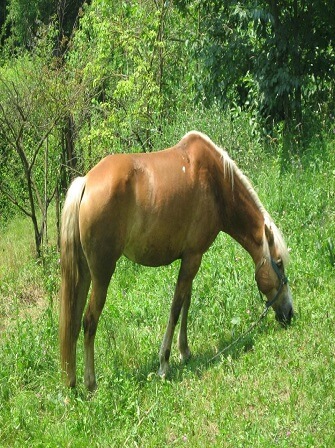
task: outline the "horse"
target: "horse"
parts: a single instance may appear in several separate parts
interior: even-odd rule
[[[191,298],[192,282],[199,269],[203,255],[209,248],[221,230],[233,238],[250,254],[255,266],[255,279],[259,289],[267,298],[268,306],[272,306],[278,321],[286,324],[290,322],[294,312],[292,297],[284,272],[289,259],[288,250],[281,233],[262,204],[250,182],[224,150],[213,143],[209,137],[199,132],[190,131],[174,146],[164,150],[147,153],[121,154],[111,154],[104,158],[83,177],[75,178],[67,193],[62,213],[61,238],[61,289],[59,329],[61,365],[65,383],[70,387],[76,386],[76,347],[83,317],[84,343],[84,384],[91,392],[97,388],[94,360],[94,341],[100,316],[104,306],[108,287],[118,259],[123,255],[134,262],[151,267],[167,265],[180,258],[180,268],[166,328],[159,354],[159,375],[164,378],[167,374],[174,330],[181,314],[178,344],[181,360],[186,361],[191,355],[187,335],[187,321]],[[92,283],[90,298],[84,314],[88,292]]]

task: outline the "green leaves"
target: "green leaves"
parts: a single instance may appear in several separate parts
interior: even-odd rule
[[[184,97],[189,96],[189,90],[183,88],[189,75],[185,65],[184,36],[187,32],[186,22],[171,3],[148,1],[130,4],[122,2],[107,3],[100,0],[95,0],[85,11],[85,15],[81,18],[80,27],[75,35],[71,49],[67,56],[67,70],[80,82],[85,84],[88,93],[93,100],[89,112],[91,124],[99,123],[99,131],[92,126],[85,130],[85,139],[90,142],[97,148],[106,146],[105,136],[108,132],[113,140],[125,145],[147,150],[152,148],[152,137],[159,132],[170,108],[175,109]],[[91,136],[87,139],[87,131]]]
[[[258,113],[257,122],[271,131],[273,124],[284,122],[283,130],[287,138],[290,133],[299,141],[303,130],[303,138],[308,132],[307,125],[304,132],[304,118],[312,110],[315,115],[321,102],[329,102],[329,98],[334,98],[333,86],[329,79],[334,76],[334,41],[332,31],[334,27],[335,5],[331,6],[320,1],[307,4],[300,1],[287,0],[282,3],[261,1],[256,4],[250,1],[237,3],[233,1],[213,1],[204,8],[197,8],[197,2],[181,1],[177,2],[193,16],[198,12],[199,24],[199,34],[195,40],[194,56],[201,60],[199,75],[195,79],[199,100],[208,104],[218,103],[224,108],[229,108],[233,104],[245,109],[253,109]],[[311,96],[311,85],[320,87]],[[245,81],[252,78],[252,83]]]

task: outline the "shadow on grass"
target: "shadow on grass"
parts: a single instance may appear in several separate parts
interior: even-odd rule
[[[192,375],[200,378],[209,370],[214,366],[220,364],[224,359],[237,360],[246,353],[252,351],[256,342],[260,335],[269,333],[269,328],[274,324],[264,321],[251,332],[242,337],[236,334],[236,338],[223,338],[219,340],[217,347],[209,348],[202,352],[194,351],[190,359],[184,363],[178,361],[176,354],[170,359],[170,368],[167,376],[167,380],[173,382],[181,381],[186,377]],[[130,374],[139,384],[143,384],[147,382],[148,378],[159,377],[157,373],[159,365],[158,357],[158,353],[153,353],[139,369],[134,369]],[[278,331],[284,331],[284,328],[278,326]],[[176,352],[178,347],[173,347]]]

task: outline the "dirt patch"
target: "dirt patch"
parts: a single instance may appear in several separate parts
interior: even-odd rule
[[[42,314],[49,305],[49,301],[43,288],[38,285],[31,284],[26,286],[25,288],[15,292],[12,288],[7,289],[7,291],[0,290],[0,334],[9,329],[17,319],[22,319],[31,318],[34,322]]]

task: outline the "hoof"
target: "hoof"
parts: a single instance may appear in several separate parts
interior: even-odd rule
[[[88,386],[87,385],[87,390],[92,393],[94,393],[97,389],[97,385],[95,382],[95,384]]]
[[[192,355],[190,350],[189,349],[183,353],[180,353],[180,361],[183,363],[187,363],[191,357]]]
[[[97,390],[97,385],[96,381],[92,381],[92,382],[85,381],[85,386],[88,391],[93,393],[94,392]]]
[[[163,380],[165,380],[167,375],[168,369],[168,363],[167,365],[161,366],[160,367],[157,373],[159,377]]]

